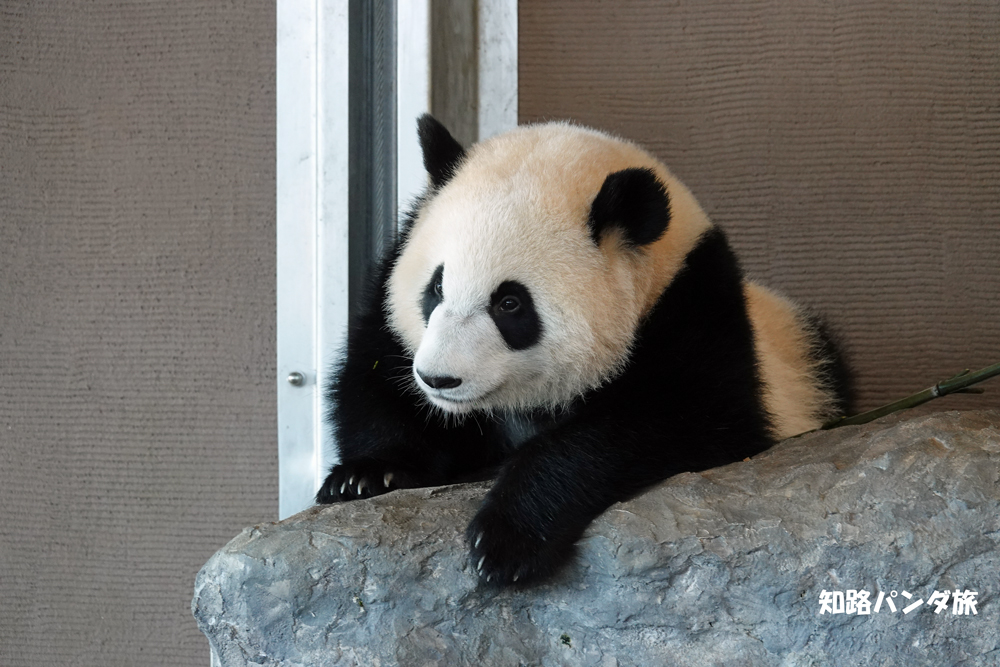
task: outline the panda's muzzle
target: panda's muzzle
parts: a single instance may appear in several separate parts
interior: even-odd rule
[[[487,398],[505,382],[511,352],[490,316],[477,303],[463,308],[438,306],[432,313],[423,337],[413,359],[412,374],[418,387],[434,405],[448,412],[465,412],[488,405]]]
[[[418,370],[416,372],[419,377],[425,384],[434,389],[450,389],[458,387],[462,384],[462,379],[448,376],[426,376]]]

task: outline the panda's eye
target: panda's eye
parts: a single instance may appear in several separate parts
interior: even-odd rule
[[[498,312],[509,314],[513,314],[520,310],[521,306],[520,300],[514,296],[506,296],[500,300],[496,307]]]
[[[443,285],[441,280],[434,283],[433,288],[435,294],[439,299],[443,300]]]
[[[506,344],[511,350],[525,350],[538,343],[542,335],[542,323],[534,304],[530,290],[523,284],[514,280],[505,280],[498,285],[490,297],[489,314]]]

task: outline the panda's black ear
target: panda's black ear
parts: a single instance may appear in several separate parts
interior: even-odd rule
[[[588,223],[592,239],[599,245],[604,232],[613,227],[621,230],[624,243],[635,248],[657,241],[666,230],[670,217],[669,197],[665,188],[653,171],[647,168],[631,168],[609,174],[591,205]]]
[[[459,143],[442,124],[429,114],[423,114],[418,120],[418,134],[423,156],[424,167],[430,176],[433,187],[438,188],[445,184],[453,177],[460,162],[465,157],[465,151]]]

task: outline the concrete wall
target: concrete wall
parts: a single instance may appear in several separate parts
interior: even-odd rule
[[[25,0],[0,3],[0,665],[208,665],[208,646],[189,613],[193,582],[200,565],[242,527],[277,516],[277,463],[275,435],[275,102],[274,97],[275,9],[274,2],[71,0],[52,4]]]
[[[519,96],[521,122],[565,118],[609,130],[647,146],[674,169],[733,240],[751,274],[824,312],[840,333],[857,368],[861,407],[871,407],[924,388],[966,367],[979,368],[1000,360],[1000,4],[993,1],[925,0],[901,3],[890,0],[849,0],[833,3],[762,0],[617,0],[556,0],[519,3]],[[933,408],[1000,407],[1000,381],[994,380],[983,397],[949,397],[933,404]]]

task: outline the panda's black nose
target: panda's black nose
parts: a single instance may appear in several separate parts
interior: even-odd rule
[[[461,385],[462,381],[460,378],[445,376],[427,376],[417,371],[419,376],[423,382],[432,388],[437,389],[448,389],[457,387]]]

